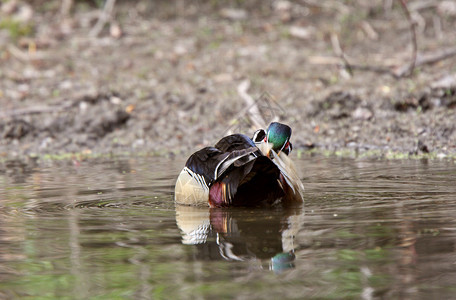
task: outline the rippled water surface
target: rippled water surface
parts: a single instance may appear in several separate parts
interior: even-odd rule
[[[456,297],[456,164],[451,161],[393,161],[308,157],[296,162],[306,189],[305,205],[294,208],[254,209],[250,208],[222,209],[175,207],[173,203],[173,183],[184,162],[180,160],[160,160],[156,158],[122,158],[42,163],[39,167],[31,162],[10,161],[0,164],[0,298],[36,298],[113,299],[117,298],[192,299],[196,298],[287,299],[291,298],[430,299],[448,299]]]

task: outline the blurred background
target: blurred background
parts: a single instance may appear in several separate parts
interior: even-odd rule
[[[242,1],[201,0],[197,1],[147,1],[97,0],[32,1],[6,0],[0,4],[0,156],[75,153],[141,152],[175,156],[193,151],[202,146],[216,142],[223,135],[237,130],[248,134],[275,119],[287,123],[294,129],[292,141],[295,149],[314,149],[325,151],[428,153],[444,156],[455,152],[456,128],[455,108],[456,104],[456,2],[431,0],[341,1],[290,0]]]
[[[72,0],[0,0],[0,299],[28,298],[165,299],[207,298],[274,299],[454,299],[456,232],[455,212],[456,142],[456,1],[418,0],[290,0],[94,1]],[[304,206],[293,209],[175,209],[173,185],[189,154],[233,131],[250,134],[274,119],[292,126],[293,159],[306,190]],[[383,155],[394,158],[417,157],[449,157],[445,159],[376,159]],[[316,152],[337,156],[312,155]]]

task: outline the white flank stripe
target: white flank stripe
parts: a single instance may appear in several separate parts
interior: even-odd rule
[[[201,187],[205,189],[205,190],[209,190],[209,188],[205,179],[202,175],[198,174],[197,174],[190,169],[186,167],[184,167],[184,171],[185,171],[201,185]]]

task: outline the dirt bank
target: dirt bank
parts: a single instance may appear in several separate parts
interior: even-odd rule
[[[63,13],[60,1],[35,1],[31,6],[19,1],[8,1],[1,6],[0,56],[0,156],[76,153],[129,153],[186,154],[215,141],[230,130],[250,133],[254,130],[245,101],[238,91],[240,83],[250,82],[248,93],[267,122],[275,118],[292,126],[294,149],[307,149],[391,152],[456,154],[456,56],[450,56],[456,39],[456,10],[451,1],[431,1],[424,7],[421,1],[408,1],[408,8],[416,25],[418,60],[411,76],[397,76],[403,66],[407,67],[413,56],[410,23],[398,1],[389,6],[382,1],[353,1],[351,5],[330,1],[239,1],[234,4],[228,1],[136,1],[117,1],[110,21],[98,34],[93,32],[99,13],[98,8],[87,1],[75,1],[71,10]],[[428,56],[439,57],[440,51],[448,51],[448,58],[420,64],[419,59]],[[25,6],[29,14],[21,17]]]

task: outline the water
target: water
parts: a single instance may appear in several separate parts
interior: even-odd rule
[[[450,161],[393,161],[307,157],[297,162],[306,190],[305,206],[288,209],[198,209],[175,207],[173,203],[173,186],[175,178],[183,164],[183,160],[160,160],[156,158],[127,158],[76,160],[36,165],[32,162],[10,161],[0,165],[0,298],[23,298],[120,299],[124,298],[145,299],[244,298],[253,299],[325,298],[330,299],[447,299],[456,297],[456,164]]]

